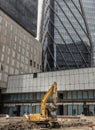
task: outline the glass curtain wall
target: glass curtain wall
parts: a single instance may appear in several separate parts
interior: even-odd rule
[[[94,18],[95,10],[95,1],[91,0],[90,1],[88,0],[58,0],[52,1],[54,0],[45,0],[43,6],[44,6],[43,15],[44,22],[42,26],[43,26],[42,33],[43,55],[43,71],[47,71],[64,69],[79,68],[94,66],[94,51],[95,31],[95,16]]]

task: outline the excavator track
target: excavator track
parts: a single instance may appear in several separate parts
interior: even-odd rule
[[[52,122],[38,122],[35,124],[41,128],[60,128],[60,123],[59,122],[55,122],[51,121]]]

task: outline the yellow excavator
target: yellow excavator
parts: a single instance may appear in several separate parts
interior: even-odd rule
[[[28,116],[28,120],[36,124],[37,125],[41,125],[42,126],[43,125],[48,128],[59,127],[60,127],[60,126],[57,120],[56,110],[57,108],[57,84],[55,81],[54,83],[51,87],[46,93],[43,97],[41,101],[41,113],[35,114],[31,114]],[[53,95],[53,100],[52,104],[48,105],[47,106],[47,102],[51,95]]]

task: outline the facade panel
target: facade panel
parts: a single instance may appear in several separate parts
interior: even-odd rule
[[[60,115],[78,115],[82,114],[89,115],[95,115],[95,110],[94,112],[95,106],[95,90],[94,86],[95,82],[95,76],[94,78],[95,72],[95,68],[86,68],[84,69],[77,69],[61,71],[49,72],[41,73],[37,73],[37,78],[33,77],[33,74],[15,75],[10,75],[8,81],[8,86],[6,90],[2,91],[3,97],[2,95],[2,100],[4,104],[3,111],[5,113],[9,114],[13,116],[19,114],[17,113],[18,107],[20,110],[19,115],[22,116],[25,112],[28,113],[33,113],[40,112],[40,104],[41,100],[44,95],[48,90],[55,80],[57,82],[58,94],[58,102],[57,100],[58,109],[57,114]],[[47,102],[50,103],[52,99],[52,95]],[[4,109],[7,108],[7,110]]]
[[[95,75],[95,68],[86,68],[84,69],[75,69],[72,71],[73,70],[58,71],[46,73],[37,73],[37,78],[33,77],[33,74],[29,74],[17,75],[9,76],[8,81],[8,86],[6,90],[3,90],[3,93],[19,93],[24,92],[22,93],[35,92],[43,92],[47,91],[52,84],[56,81],[57,82],[58,90],[59,91],[65,91],[82,90],[94,90],[94,81],[95,77],[92,75]],[[47,73],[50,76],[48,77],[47,78]],[[84,95],[85,97],[85,94]]]

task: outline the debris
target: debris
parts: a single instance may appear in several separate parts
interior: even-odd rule
[[[11,117],[7,116],[7,118],[5,117],[0,117],[0,130],[35,130],[33,129],[37,130],[42,129],[48,129],[46,128],[42,128],[37,125],[34,124],[34,123],[27,120],[27,114],[23,114],[25,115],[22,117]],[[59,129],[67,129],[69,130],[71,127],[71,130],[72,130],[73,127],[73,129],[74,130],[74,128],[79,130],[78,128],[85,128],[83,127],[89,128],[86,130],[95,130],[95,124],[94,126],[95,122],[95,119],[94,119],[95,117],[86,117],[82,118],[84,117],[77,118],[73,117],[75,118],[68,117],[68,116],[64,118],[64,116],[63,116],[59,118],[58,116],[57,121],[61,124],[61,128]],[[86,129],[82,129],[80,130],[85,130]],[[94,120],[94,121],[93,123],[92,120]]]
[[[7,119],[11,116],[8,115],[6,115],[6,119]]]

